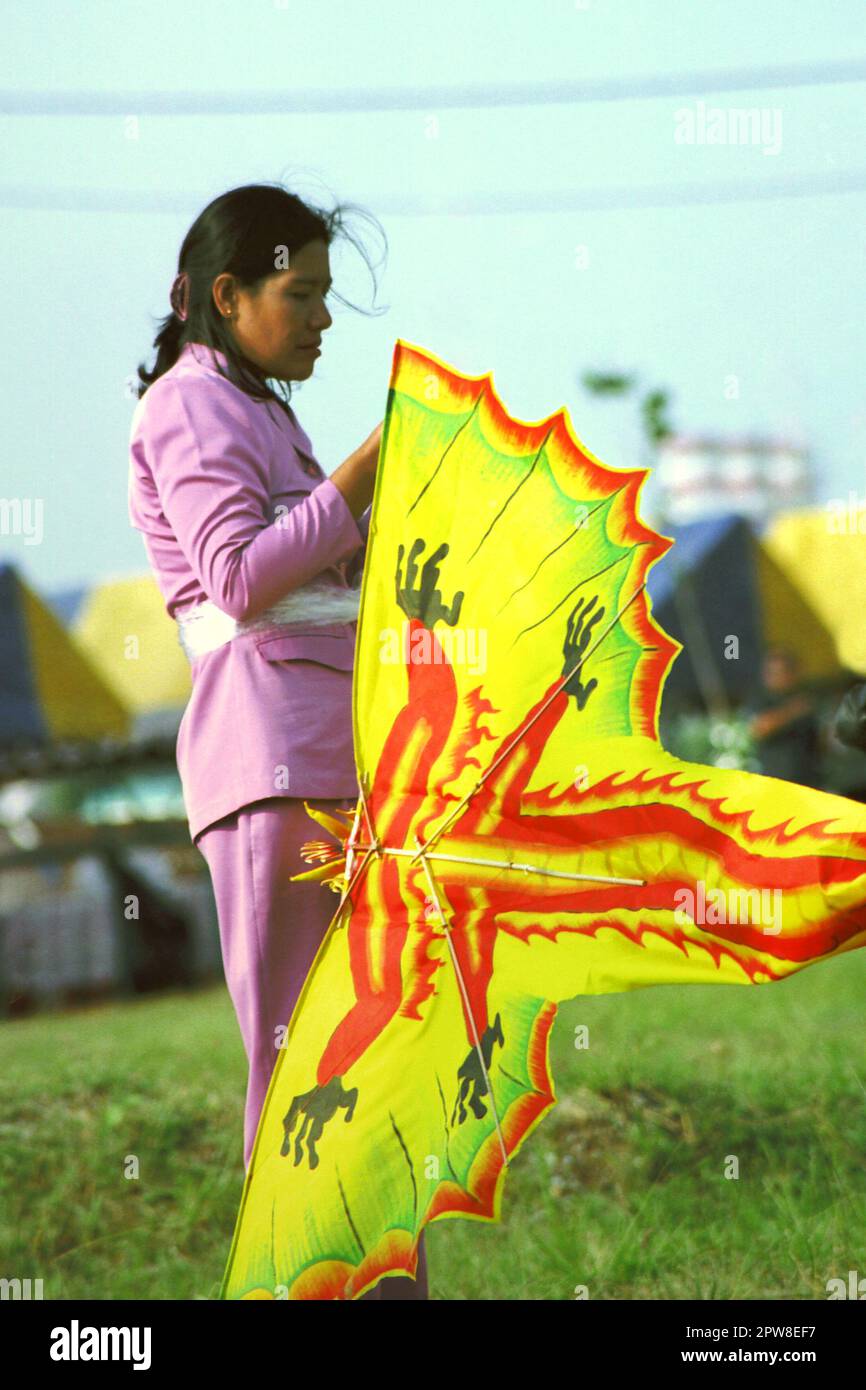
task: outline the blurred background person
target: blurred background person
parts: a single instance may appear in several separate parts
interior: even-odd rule
[[[762,666],[762,689],[752,702],[749,731],[756,744],[762,771],[767,775],[813,787],[822,787],[820,726],[814,698],[803,684],[799,661],[795,653],[787,647],[778,646],[767,649]]]

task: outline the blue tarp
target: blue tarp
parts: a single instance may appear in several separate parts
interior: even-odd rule
[[[715,694],[734,704],[750,698],[758,684],[764,647],[761,602],[756,557],[757,539],[747,522],[739,516],[729,515],[674,527],[661,527],[663,533],[674,537],[675,544],[650,572],[647,585],[656,619],[665,630],[684,645],[668,676],[663,697],[665,709],[708,704]]]

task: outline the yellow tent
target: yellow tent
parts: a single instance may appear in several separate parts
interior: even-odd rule
[[[73,629],[77,641],[104,679],[135,714],[182,707],[187,703],[191,688],[189,664],[179,644],[176,624],[167,616],[163,598],[153,578],[148,575],[111,580],[95,586],[82,605]]]
[[[12,565],[0,564],[0,742],[5,744],[35,741],[97,739],[108,736],[123,737],[129,732],[130,718],[123,702],[102,678],[50,608],[30,588]]]
[[[852,510],[835,509],[829,505],[823,508],[809,508],[780,514],[762,536],[762,545],[770,560],[775,562],[817,615],[832,637],[839,663],[854,672],[866,675],[866,613],[863,606],[866,593],[866,507]],[[777,637],[791,645],[797,646],[797,629],[780,622]]]

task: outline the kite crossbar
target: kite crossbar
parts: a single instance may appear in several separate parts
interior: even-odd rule
[[[509,1161],[493,1091],[482,1050],[475,1020],[451,935],[451,929],[440,901],[424,849],[416,833],[414,838],[442,924],[445,930],[446,939],[472,1033],[473,1041],[478,1057],[491,1105],[504,1164],[508,1167]]]
[[[352,889],[366,867],[372,862],[370,853],[365,853],[354,873],[351,873],[351,866],[356,848],[381,854],[381,849],[373,827],[364,791],[365,773],[359,779],[360,798],[356,804],[355,817],[347,845],[346,860],[346,884],[335,913],[335,917],[339,914],[350,895]],[[355,839],[359,824],[360,811],[363,808],[372,844],[360,846]]]
[[[636,598],[646,587],[645,581],[634,592],[577,662],[562,678],[533,716],[515,736],[513,740],[503,749],[475,785],[453,809],[439,827],[430,834],[424,843],[424,850],[433,843],[465,806],[499,764],[525,735],[534,722],[539,718],[552,700],[556,697],[579,668],[593,653]],[[417,859],[419,851],[412,857]]]
[[[461,856],[434,852],[425,855],[431,861],[443,861],[517,870],[527,873],[532,873],[572,880],[609,884],[620,886],[646,886],[646,880],[632,878],[576,873],[546,869],[536,865],[512,860],[500,860],[468,856]],[[379,846],[380,852],[387,855],[408,856],[414,859],[418,857],[416,851],[385,846]],[[362,851],[373,847],[359,844],[356,849]]]

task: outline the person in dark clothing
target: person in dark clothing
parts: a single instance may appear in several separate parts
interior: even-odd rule
[[[814,700],[802,684],[798,659],[789,648],[773,646],[765,655],[762,672],[763,690],[751,706],[752,717],[749,724],[749,731],[756,744],[758,756],[765,775],[818,788],[822,785],[820,733]]]

